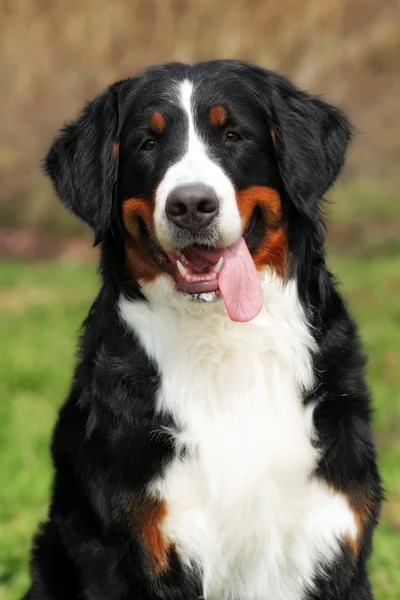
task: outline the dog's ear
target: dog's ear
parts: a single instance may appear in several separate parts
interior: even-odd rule
[[[95,244],[101,242],[110,225],[118,171],[118,156],[119,114],[118,91],[121,82],[118,82],[87,104],[79,117],[64,127],[56,138],[44,160],[44,172],[50,177],[57,192],[63,202],[70,209],[93,228],[95,235]]]
[[[319,200],[335,181],[343,165],[347,147],[351,138],[352,128],[346,116],[339,110],[319,98],[297,90],[285,77],[279,77],[272,83],[272,101],[270,106],[273,120],[272,128],[278,163],[283,183],[288,194],[300,212],[313,219],[316,218]]]

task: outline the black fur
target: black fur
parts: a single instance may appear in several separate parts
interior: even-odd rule
[[[111,142],[119,137],[118,91],[119,82],[95,99],[87,104],[81,116],[74,122],[65,126],[51,148],[45,160],[45,171],[52,181],[59,196],[70,209],[93,228],[96,238],[96,242],[100,242],[104,234],[110,226],[110,220],[118,169],[117,156],[111,156]]]
[[[182,153],[183,127],[178,108],[167,100],[172,84],[188,77],[202,86],[195,102],[199,117],[213,104],[228,104],[236,129],[243,133],[243,144],[228,153],[220,146],[219,133],[211,128],[204,134],[211,151],[239,190],[251,185],[268,185],[280,191],[287,225],[291,275],[297,277],[300,294],[318,346],[314,367],[317,377],[316,389],[304,398],[305,403],[319,399],[314,418],[322,453],[317,475],[361,506],[368,505],[368,516],[356,562],[346,546],[326,573],[318,575],[305,600],[370,600],[372,596],[366,573],[366,561],[371,549],[372,530],[378,518],[381,490],[370,426],[369,394],[364,381],[364,361],[355,325],[324,263],[324,231],[319,212],[319,201],[340,172],[352,129],[342,113],[316,97],[300,92],[285,77],[236,61],[218,61],[191,66],[176,64],[150,68],[139,76],[116,83],[86,106],[81,116],[62,130],[45,159],[45,168],[63,202],[94,229],[96,243],[101,241],[101,289],[83,325],[78,362],[69,395],[61,411],[53,437],[52,452],[55,474],[48,519],[35,538],[31,566],[32,585],[28,600],[194,600],[203,596],[199,577],[186,575],[175,550],[171,551],[169,569],[157,579],[152,576],[148,553],[138,533],[135,515],[145,485],[161,472],[174,455],[168,433],[161,433],[168,420],[155,412],[155,393],[161,376],[140,345],[123,330],[116,307],[120,293],[144,300],[139,284],[131,278],[125,264],[126,233],[121,217],[121,202],[134,196],[148,199],[168,166]],[[144,118],[152,110],[162,110],[174,128],[168,140],[158,140],[163,150],[157,156],[144,153],[141,146],[149,133]],[[112,150],[116,141],[120,151]]]

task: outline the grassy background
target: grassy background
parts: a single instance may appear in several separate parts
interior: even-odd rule
[[[0,337],[3,343],[0,388],[0,536],[1,543],[0,564],[0,597],[4,600],[18,600],[27,586],[27,560],[31,538],[39,520],[45,516],[51,475],[48,446],[57,411],[67,391],[73,366],[77,331],[98,286],[95,266],[90,263],[56,261],[39,264],[3,260],[0,264]],[[353,252],[342,253],[334,248],[330,255],[329,263],[342,282],[342,287],[361,326],[361,332],[369,357],[369,381],[373,389],[374,425],[379,452],[379,460],[387,492],[382,521],[376,535],[375,549],[370,568],[379,600],[397,600],[400,596],[400,479],[399,475],[400,455],[399,433],[400,429],[400,353],[399,340],[400,318],[400,253],[390,245],[390,251],[372,252],[368,261]],[[363,246],[358,243],[358,253],[368,254],[369,244],[375,244],[373,237]]]

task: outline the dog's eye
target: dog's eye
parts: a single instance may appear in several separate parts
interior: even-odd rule
[[[145,140],[142,145],[141,148],[141,150],[149,151],[153,151],[156,147],[156,142],[152,139],[148,138],[150,139]]]
[[[234,144],[238,142],[238,141],[242,139],[242,137],[235,131],[229,130],[225,135],[225,143],[228,144]]]

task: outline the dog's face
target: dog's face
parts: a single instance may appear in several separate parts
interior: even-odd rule
[[[87,106],[82,116],[64,129],[47,156],[46,167],[61,197],[73,210],[93,227],[99,241],[111,231],[120,231],[124,238],[126,267],[131,277],[145,288],[161,276],[169,278],[173,292],[184,298],[212,301],[222,297],[232,320],[245,321],[252,319],[262,308],[262,295],[259,272],[268,268],[278,276],[285,277],[288,254],[288,214],[291,207],[305,218],[316,219],[318,200],[335,178],[341,167],[350,132],[348,123],[340,112],[321,101],[298,91],[285,78],[238,61],[216,61],[192,66],[173,64],[149,69],[140,76],[117,83]]]

